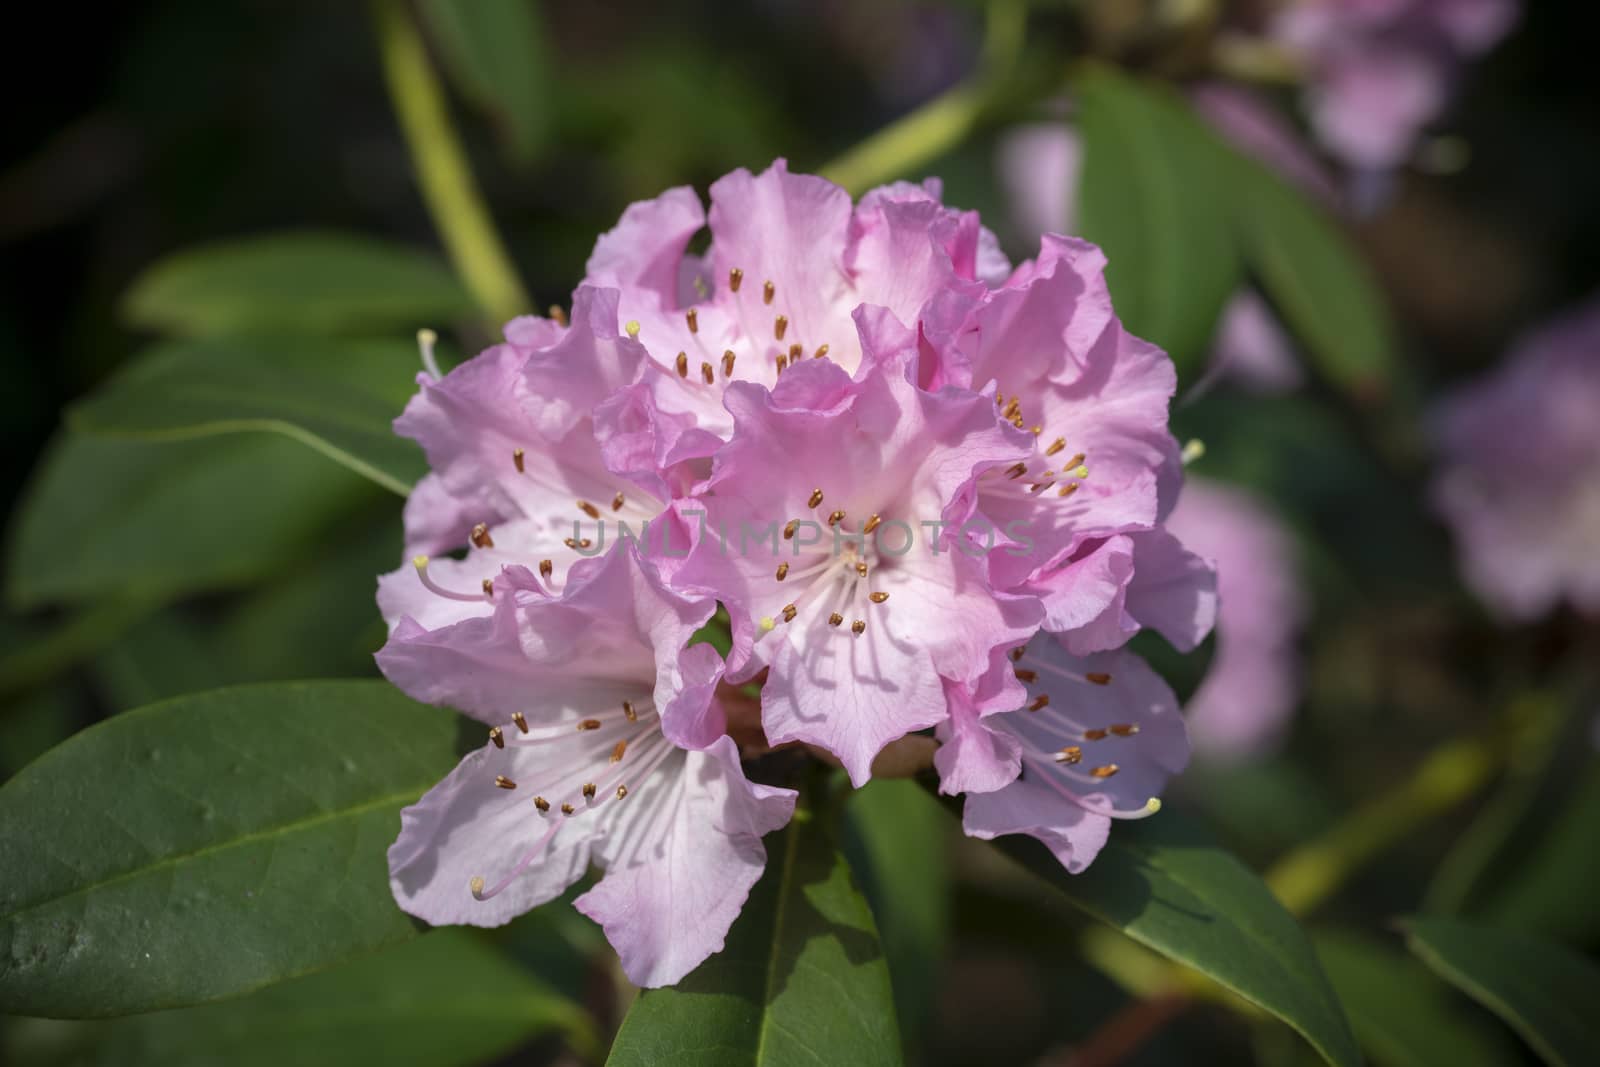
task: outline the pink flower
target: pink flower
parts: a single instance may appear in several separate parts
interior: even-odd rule
[[[613,551],[572,578],[557,597],[528,569],[510,564],[496,575],[494,596],[467,613],[455,599],[419,599],[399,621],[377,659],[386,676],[415,699],[454,706],[491,725],[489,741],[402,815],[402,831],[389,852],[392,891],[401,908],[433,924],[498,925],[562,893],[594,863],[607,872],[575,905],[602,925],[632,981],[649,987],[674,983],[723,945],[723,939],[765,864],[762,836],[788,823],[795,793],[747,782],[713,694],[724,665],[709,645],[684,646],[715,606],[674,595],[626,549]]]
[[[704,528],[676,580],[706,589],[728,604],[733,619],[735,680],[769,669],[762,696],[763,722],[771,744],[802,740],[836,754],[857,786],[866,781],[872,759],[888,741],[943,721],[947,714],[942,678],[965,680],[986,671],[993,647],[1022,640],[1038,626],[1039,610],[1033,599],[996,594],[989,586],[981,553],[963,551],[957,530],[972,517],[972,484],[981,471],[1018,461],[1029,444],[997,418],[992,397],[965,390],[923,391],[907,380],[916,356],[916,337],[882,308],[863,308],[858,314],[866,363],[857,381],[827,360],[807,360],[788,371],[771,392],[749,383],[732,383],[724,395],[735,424],[731,440],[716,456],[716,472],[704,486]]]
[[[1196,747],[1216,760],[1244,760],[1272,749],[1281,738],[1300,697],[1300,662],[1295,646],[1309,607],[1298,573],[1291,534],[1265,505],[1243,490],[1191,477],[1167,527],[1216,568],[1220,601],[1214,653],[1207,676],[1186,705],[1185,712]]]
[[[407,551],[412,554],[437,552],[471,543],[468,561],[437,560],[433,573],[447,584],[456,580],[472,591],[504,563],[540,567],[542,576],[561,584],[571,567],[598,553],[596,522],[604,515],[614,533],[619,522],[638,534],[654,522],[659,545],[665,505],[686,486],[689,475],[634,445],[626,386],[636,379],[647,357],[642,346],[617,330],[617,292],[584,286],[575,293],[570,328],[549,319],[521,318],[506,326],[506,339],[439,378],[419,374],[419,390],[395,424],[396,431],[421,443],[433,470],[412,492],[405,511]],[[381,583],[380,604],[390,622],[420,587],[407,568]],[[597,408],[606,419],[603,431],[595,426]]]
[[[784,366],[823,357],[854,375],[863,360],[853,316],[862,303],[884,307],[905,323],[915,323],[927,301],[945,289],[982,289],[981,279],[1002,278],[1009,268],[993,236],[979,226],[976,214],[943,207],[936,180],[919,187],[903,184],[870,192],[854,208],[847,192],[822,178],[791,173],[781,159],[760,175],[738,170],[712,184],[709,220],[692,190],[682,187],[629,207],[618,226],[600,238],[588,267],[587,284],[619,289],[618,321],[636,332],[656,367],[640,385],[650,409],[664,417],[686,418],[705,435],[681,445],[681,428],[664,427],[660,454],[706,454],[730,434],[734,423],[722,400],[729,383],[743,381],[772,388]],[[703,259],[685,254],[689,240],[708,220],[712,242]]]
[[[1020,432],[1025,451],[1017,462],[983,472],[975,483],[977,509],[996,526],[1019,537],[989,551],[991,578],[997,588],[1039,596],[1046,612],[1045,628],[1066,634],[1067,646],[1080,654],[1118,647],[1143,625],[1155,625],[1182,647],[1193,647],[1209,628],[1209,574],[1168,538],[1132,536],[1155,532],[1182,483],[1175,442],[1167,428],[1167,411],[1176,376],[1166,353],[1128,333],[1117,319],[1104,280],[1105,259],[1098,249],[1081,241],[1046,235],[1038,259],[1022,265],[1005,284],[973,302],[956,293],[931,310],[924,327],[938,355],[932,381],[965,389],[993,391],[998,414]],[[1140,553],[1151,556],[1150,565],[1192,578],[1189,590],[1170,585],[1165,603],[1178,608],[1139,619],[1140,599],[1128,600]]]
[[[1440,467],[1430,490],[1433,503],[1453,529],[1466,582],[1501,618],[1521,622],[1540,618],[1564,601],[1586,615],[1600,616],[1600,424],[1600,303],[1595,300],[1521,340],[1502,367],[1446,396],[1433,414],[1431,429]]]
[[[1076,658],[1045,634],[1007,655],[1004,665],[1015,673],[995,695],[957,703],[949,724],[941,730],[942,746],[935,756],[943,793],[967,793],[962,824],[968,835],[988,840],[1004,834],[1025,833],[1042,841],[1070,873],[1083,871],[1107,842],[1112,819],[1145,817],[1160,809],[1159,795],[1168,779],[1186,766],[1190,748],[1176,700],[1167,685],[1135,655],[1121,651]]]
[[[1444,108],[1465,61],[1489,49],[1508,31],[1517,14],[1514,0],[1305,0],[1287,7],[1275,20],[1271,32],[1280,42],[1298,52],[1307,66],[1306,107],[1315,131],[1328,150],[1353,167],[1371,171],[1385,171],[1403,163],[1420,133]]]

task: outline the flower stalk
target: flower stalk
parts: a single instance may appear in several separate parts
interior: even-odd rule
[[[372,9],[385,78],[418,178],[424,200],[453,265],[483,312],[497,324],[528,312],[531,304],[479,191],[459,139],[451,123],[444,97],[417,27],[402,0],[373,0]]]

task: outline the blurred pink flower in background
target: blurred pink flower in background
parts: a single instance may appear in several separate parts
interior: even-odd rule
[[[1281,739],[1301,695],[1301,666],[1296,644],[1310,609],[1296,562],[1292,536],[1270,509],[1248,491],[1191,476],[1167,526],[1193,550],[1213,563],[1217,570],[1220,601],[1213,658],[1207,676],[1184,708],[1194,746],[1205,756],[1219,761],[1245,759],[1271,751]]]
[[[1526,622],[1547,614],[1564,601],[1586,615],[1600,615],[1600,301],[1592,301],[1521,339],[1503,365],[1445,397],[1433,413],[1431,431],[1440,465],[1431,492],[1434,505],[1454,531],[1464,579],[1493,612],[1509,622]]]
[[[1518,13],[1515,0],[1302,0],[1285,6],[1269,28],[1274,39],[1294,52],[1304,66],[1306,112],[1317,137],[1330,153],[1357,171],[1387,171],[1406,162],[1420,133],[1446,108],[1465,62],[1489,50],[1509,29]]]

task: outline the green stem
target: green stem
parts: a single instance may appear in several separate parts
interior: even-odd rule
[[[884,128],[820,169],[821,174],[856,195],[876,185],[908,174],[959,144],[977,125],[999,85],[1010,75],[1023,41],[1027,6],[1019,0],[992,0],[988,6],[984,46],[979,70],[973,77],[938,96],[902,118]]]
[[[462,146],[451,123],[442,92],[415,23],[403,0],[373,0],[372,8],[381,57],[388,88],[418,176],[423,197],[452,262],[481,308],[498,323],[532,310],[530,302],[496,230],[473,177]]]
[[[1503,723],[1488,735],[1450,741],[1433,750],[1404,783],[1348,816],[1325,835],[1289,853],[1266,873],[1267,884],[1290,912],[1300,917],[1316,909],[1368,862],[1429,821],[1449,811],[1484,787],[1503,768],[1508,753],[1515,748],[1508,738],[1524,731],[1529,720],[1548,701],[1539,696],[1512,704]]]

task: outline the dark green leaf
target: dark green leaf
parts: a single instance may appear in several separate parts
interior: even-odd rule
[[[1228,200],[1237,218],[1244,261],[1322,376],[1344,389],[1366,397],[1382,390],[1392,377],[1394,356],[1392,329],[1386,305],[1369,268],[1338,225],[1304,195],[1254,160],[1236,155],[1237,180],[1230,184]]]
[[[97,1017],[184,1006],[234,995],[323,968],[413,936],[417,929],[390,899],[384,853],[399,829],[398,812],[455,764],[455,717],[410,701],[382,682],[316,682],[243,687],[187,697],[127,712],[72,737],[25,769],[0,790],[0,1011],[54,1017]]]
[[[1221,310],[1241,279],[1239,257],[1226,199],[1229,157],[1213,134],[1163,88],[1140,83],[1107,68],[1095,67],[1076,83],[1084,151],[1078,215],[1084,236],[1102,247],[1108,258],[1107,279],[1120,316],[1131,331],[1165,348],[1177,363],[1182,381],[1193,381],[1206,357]]]
[[[897,1064],[901,1061],[890,980],[867,903],[854,886],[848,864],[835,849],[821,818],[802,808],[789,828],[766,839],[768,867],[730,932],[726,946],[675,987],[643,991],[624,1020],[607,1062],[616,1066],[681,1064],[705,1067],[803,1063]]]
[[[1288,1023],[1333,1065],[1359,1064],[1360,1056],[1344,1015],[1306,935],[1258,877],[1194,827],[1168,812],[1150,819],[1115,826],[1108,843],[1087,871],[1071,877],[1040,843],[1020,835],[998,838],[996,845],[1049,882],[1078,907],[1140,943],[1199,972]]]
[[[1429,1067],[1444,1063],[1455,1067],[1490,1067],[1517,1062],[1501,1031],[1464,1012],[1453,993],[1416,962],[1395,949],[1354,934],[1325,932],[1314,935],[1316,950],[1366,1052],[1377,1067]]]
[[[175,607],[143,617],[106,648],[92,665],[97,690],[112,710],[120,711],[248,679],[230,678],[227,668],[212,648],[208,630]]]
[[[488,113],[496,122],[507,146],[518,162],[529,162],[549,136],[552,92],[549,76],[550,59],[536,0],[425,0],[421,8],[456,86],[474,105]]]
[[[27,492],[10,539],[7,582],[10,600],[24,609],[59,602],[104,601],[112,595],[157,600],[189,592],[227,588],[253,581],[300,557],[334,516],[371,505],[379,495],[360,479],[295,443],[264,434],[217,440],[159,443],[107,440],[62,434],[50,447]]]
[[[135,326],[186,336],[265,330],[288,333],[325,334],[398,329],[408,332],[472,315],[471,299],[447,268],[433,256],[415,249],[356,235],[297,232],[224,242],[181,251],[153,265],[135,283],[125,298],[124,315]]]
[[[1549,1064],[1565,1067],[1581,1067],[1600,1062],[1600,1018],[1594,1007],[1600,1003],[1600,969],[1587,959],[1559,945],[1514,932],[1442,918],[1416,918],[1405,923],[1409,948],[1439,975],[1501,1017]]]
[[[893,981],[897,1015],[908,1050],[930,1028],[950,926],[951,890],[945,843],[951,824],[935,800],[910,779],[876,779],[850,796],[846,812],[864,861],[855,864],[877,921]]]
[[[1600,765],[1591,759],[1589,767],[1564,803],[1542,813],[1539,834],[1533,848],[1513,867],[1499,892],[1489,897],[1481,911],[1482,919],[1494,925],[1510,927],[1550,937],[1584,943],[1600,935],[1600,911],[1594,904],[1600,897],[1600,851],[1594,847],[1595,828],[1600,825]]]
[[[266,431],[284,434],[315,449],[403,497],[425,469],[422,453],[414,443],[397,436],[390,425],[414,390],[419,358],[410,344],[295,338],[234,337],[163,345],[149,351],[89,397],[70,408],[67,419],[76,429],[93,434],[141,439],[174,439],[238,432]]]
[[[564,1030],[591,1044],[590,1025],[576,1005],[511,963],[471,933],[446,929],[340,968],[278,985],[247,997],[199,1007],[140,1015],[108,1022],[43,1025],[11,1038],[12,1063],[78,1067],[191,1067],[223,1063],[236,1067],[310,1067],[376,1063],[391,1067],[455,1067],[490,1062],[539,1034]]]

